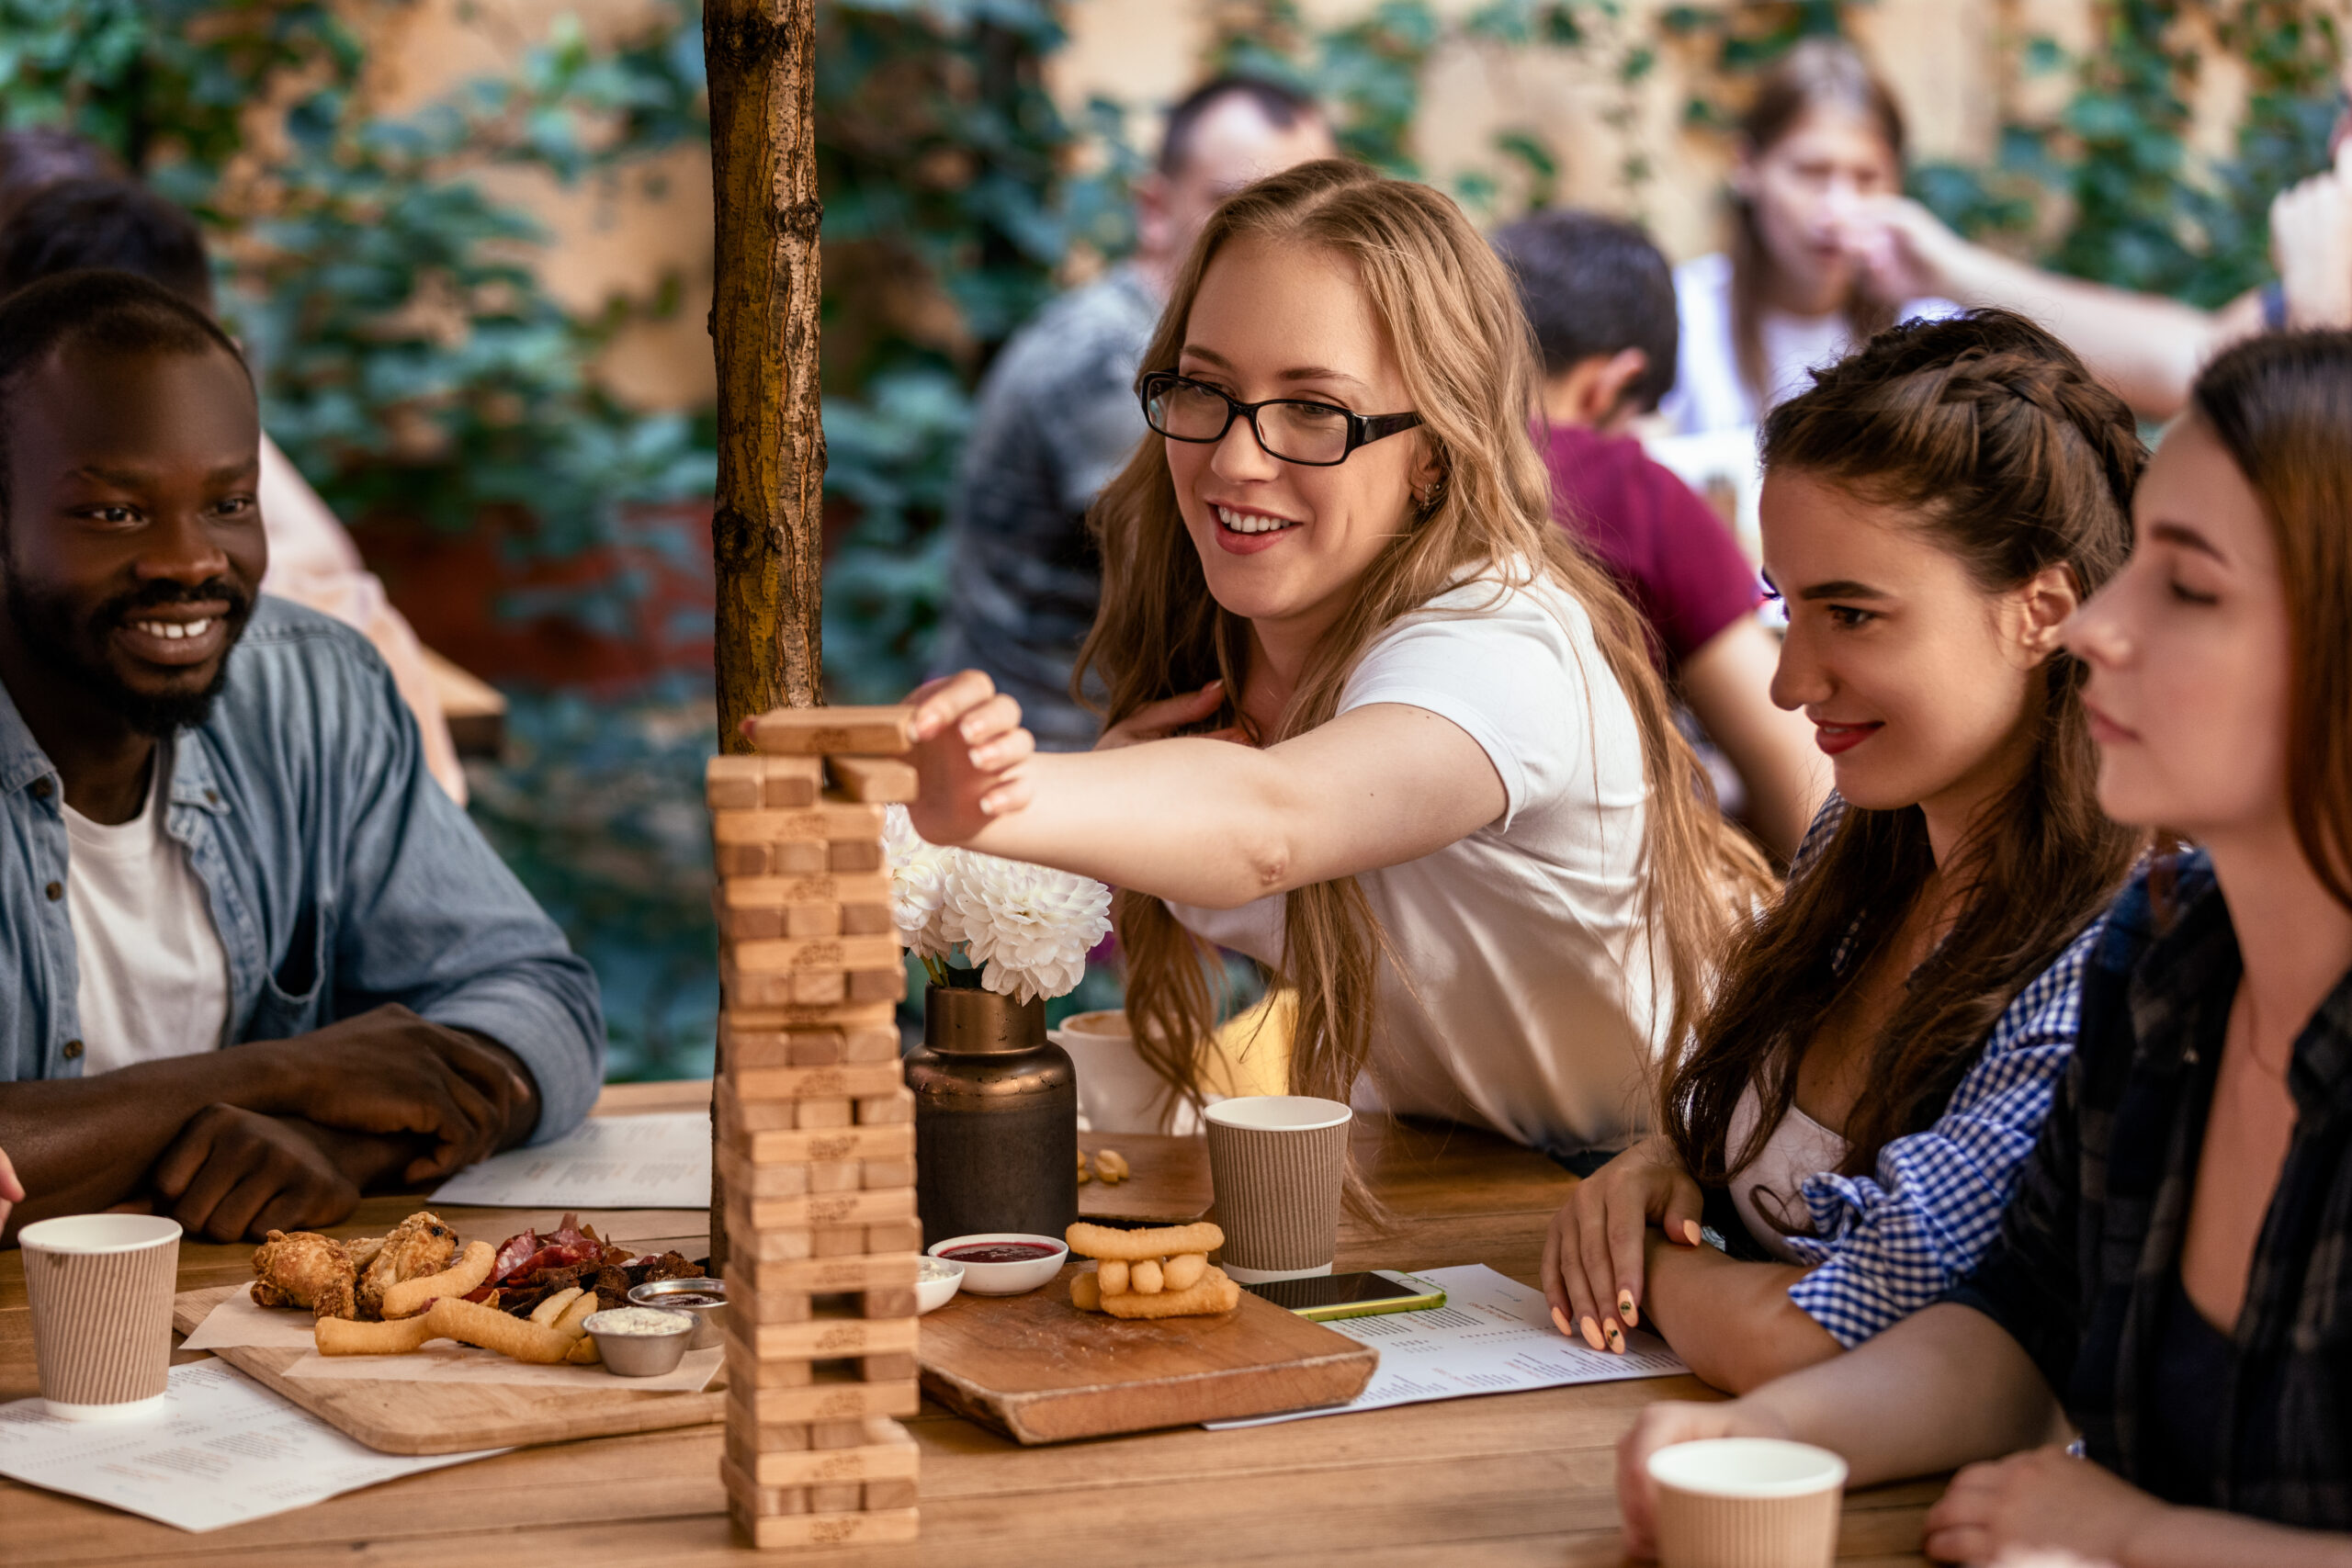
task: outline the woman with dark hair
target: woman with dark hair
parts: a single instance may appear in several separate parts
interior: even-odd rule
[[[1938,1559],[1985,1561],[2014,1546],[2053,1546],[2121,1567],[2345,1562],[2352,1550],[2352,334],[2332,332],[2258,338],[2226,352],[2203,372],[2138,489],[2134,558],[2069,624],[2065,643],[2091,671],[2083,695],[2099,753],[2098,800],[2118,819],[2174,829],[2199,846],[2139,875],[2114,905],[2083,980],[2079,1043],[1997,1238],[1965,1285],[1858,1351],[1719,1405],[1654,1404],[1621,1449],[1620,1492],[1636,1549],[1648,1540],[1647,1455],[1667,1442],[1725,1435],[1792,1436],[1844,1453],[1857,1484],[1965,1466],[1929,1516],[1926,1550]],[[2048,1444],[2063,1409],[2088,1463]]]
[[[1753,425],[1775,404],[1804,388],[1806,372],[1833,362],[1878,331],[1901,320],[1948,315],[1958,308],[1941,299],[1889,299],[1874,290],[1872,274],[1858,262],[1850,229],[1857,215],[1877,198],[1901,193],[1905,153],[1904,118],[1890,91],[1849,44],[1815,39],[1795,46],[1763,76],[1741,124],[1731,182],[1733,225],[1731,248],[1687,262],[1674,275],[1680,334],[1675,387],[1659,407],[1678,434],[1699,434]]]
[[[1772,694],[1811,719],[1838,790],[1809,834],[1783,895],[1734,945],[1690,1047],[1667,1056],[1657,1132],[1577,1188],[1554,1222],[1543,1278],[1553,1304],[1598,1348],[1645,1317],[1705,1380],[1736,1392],[1863,1342],[1963,1278],[1992,1236],[2073,1043],[2074,987],[2091,926],[2130,871],[2139,837],[2099,813],[2081,663],[2059,648],[2059,626],[2126,558],[2129,497],[2144,455],[2128,411],[2057,341],[2018,316],[1991,312],[1891,329],[1770,413],[1763,430],[1765,568],[1791,614]],[[1730,1253],[1700,1245],[1702,1220],[1715,1226]]]

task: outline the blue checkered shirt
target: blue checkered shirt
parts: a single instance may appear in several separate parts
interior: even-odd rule
[[[1813,1235],[1788,1236],[1788,1244],[1811,1268],[1789,1291],[1790,1299],[1849,1349],[1936,1301],[1970,1273],[1992,1242],[2075,1048],[2079,1025],[2082,976],[2104,925],[2103,918],[2072,942],[2053,964],[2020,991],[1996,1023],[1979,1060],[1956,1085],[1941,1116],[1927,1130],[1888,1142],[1868,1178],[1823,1171],[1806,1179],[1800,1188],[1813,1221]],[[1795,865],[1800,874],[1844,812],[1843,803],[1833,796],[1810,831]]]

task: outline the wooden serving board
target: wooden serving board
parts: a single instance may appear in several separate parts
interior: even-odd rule
[[[1072,1263],[1049,1286],[1014,1298],[961,1294],[922,1318],[918,1356],[923,1392],[958,1413],[1032,1445],[1342,1404],[1363,1392],[1378,1362],[1375,1350],[1244,1292],[1235,1313],[1215,1316],[1130,1321],[1078,1311],[1068,1301]]]
[[[697,1393],[634,1391],[617,1383],[611,1391],[576,1392],[526,1385],[464,1384],[289,1378],[284,1372],[307,1352],[292,1348],[223,1347],[210,1352],[367,1446],[390,1454],[424,1455],[523,1446],[711,1423],[724,1418],[723,1370],[712,1387]],[[243,1284],[182,1292],[175,1298],[174,1326],[182,1335],[191,1334],[219,1303]]]
[[[1128,1179],[1110,1184],[1092,1179],[1079,1187],[1080,1214],[1086,1220],[1133,1221],[1171,1224],[1193,1223],[1209,1213],[1214,1194],[1204,1135],[1180,1136],[1136,1134],[1096,1134],[1080,1133],[1078,1147],[1091,1157],[1103,1148],[1114,1149],[1127,1158],[1132,1173]]]

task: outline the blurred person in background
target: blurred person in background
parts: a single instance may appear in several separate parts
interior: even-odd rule
[[[1547,460],[1554,488],[1555,520],[1591,548],[1642,612],[1661,669],[1744,785],[1744,819],[1782,861],[1792,856],[1827,790],[1826,768],[1804,718],[1774,705],[1770,690],[1779,651],[1777,639],[1758,618],[1760,581],[1727,526],[1685,482],[1647,457],[1625,427],[1657,406],[1675,372],[1678,335],[1674,287],[1663,254],[1638,227],[1593,213],[1563,209],[1531,217],[1500,230],[1493,242],[1515,277],[1543,360]]]
[[[2167,420],[2184,407],[2192,379],[2205,362],[2234,341],[2264,331],[2352,327],[2352,107],[2341,110],[2330,142],[2334,166],[2281,192],[2269,208],[2270,249],[2277,277],[2216,310],[2044,271],[1961,238],[1919,203],[1890,193],[1860,205],[1849,230],[1848,247],[1884,289],[1926,291],[2028,314],[2064,338],[2104,380],[2147,419]]]
[[[1870,202],[1902,191],[1905,138],[1903,116],[1891,92],[1848,43],[1814,39],[1794,47],[1765,74],[1741,123],[1731,186],[1734,222],[1731,248],[1686,262],[1674,275],[1681,338],[1675,383],[1659,406],[1673,434],[1697,434],[1753,425],[1775,404],[1804,388],[1808,371],[1834,362],[1878,331],[1905,319],[1948,315],[1957,308],[1945,299],[1891,295],[1854,254],[1849,235],[1856,214]]]
[[[96,169],[107,162],[99,149],[56,133],[14,132],[0,138],[0,297],[52,274],[85,268],[118,268],[152,278],[217,318],[209,265],[200,231],[187,212],[134,181],[75,171],[70,152],[84,149],[83,165]],[[420,728],[429,771],[460,806],[467,799],[464,775],[437,691],[413,628],[390,603],[380,580],[368,570],[347,530],[266,433],[261,440],[261,506],[271,558],[263,590],[334,616],[362,632],[382,655]],[[35,135],[30,154],[17,156],[18,139]]]
[[[980,669],[1018,701],[1041,748],[1082,750],[1095,743],[1098,721],[1074,700],[1069,684],[1079,649],[1093,624],[1101,591],[1101,567],[1083,519],[1097,492],[1125,463],[1147,430],[1132,390],[1136,372],[1167,299],[1173,275],[1216,204],[1253,179],[1338,152],[1329,126],[1312,100],[1273,83],[1229,75],[1201,85],[1170,109],[1156,166],[1136,187],[1137,250],[1100,279],[1052,301],[1002,348],[981,386],[948,517],[954,558],[935,670]]]

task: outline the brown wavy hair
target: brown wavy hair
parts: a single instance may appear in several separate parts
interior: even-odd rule
[[[1899,173],[1905,162],[1906,137],[1904,117],[1891,91],[1848,42],[1832,39],[1813,39],[1795,45],[1762,76],[1740,125],[1739,140],[1749,159],[1760,158],[1793,130],[1808,112],[1819,107],[1840,107],[1867,118],[1885,142]],[[1734,197],[1729,301],[1734,350],[1737,370],[1761,407],[1771,391],[1762,344],[1762,319],[1772,264],[1752,201]],[[1900,301],[1881,297],[1865,276],[1858,276],[1841,307],[1859,342],[1893,324]]]
[[[1904,515],[1922,538],[1956,558],[1987,595],[2018,587],[2048,568],[2064,566],[2085,598],[2120,570],[2131,548],[2130,497],[2147,457],[2130,410],[2052,335],[2018,314],[1985,310],[1888,329],[1767,416],[1761,451],[1767,469],[1797,470]],[[2110,900],[2133,865],[2143,837],[2106,818],[2096,801],[2097,756],[2079,694],[2087,669],[2063,650],[2045,663],[2038,740],[2020,776],[1952,853],[1942,878],[1963,900],[1946,938],[1918,967],[1871,1047],[1864,1089],[1846,1123],[1847,1174],[1868,1174],[1884,1144],[1931,1124],[2014,996],[2052,963]],[[1887,943],[1936,866],[1921,810],[1848,808],[1775,904],[1737,942],[1691,1046],[1665,1073],[1660,1121],[1685,1169],[1703,1185],[1721,1186],[1755,1157],[1792,1105],[1804,1051]],[[1763,1112],[1745,1148],[1726,1148],[1734,1109],[1753,1082]],[[1853,942],[1842,966],[1834,961],[1850,931]]]
[[[1224,245],[1245,234],[1323,250],[1350,261],[1398,358],[1410,403],[1426,423],[1408,438],[1429,443],[1445,477],[1442,500],[1424,517],[1399,489],[1396,533],[1359,581],[1350,608],[1314,652],[1274,732],[1252,739],[1272,745],[1332,719],[1348,673],[1382,631],[1477,570],[1503,583],[1547,581],[1566,590],[1587,611],[1606,669],[1586,674],[1622,687],[1639,726],[1648,795],[1644,849],[1644,908],[1653,974],[1672,988],[1653,1026],[1653,1039],[1677,1039],[1695,1014],[1736,902],[1768,886],[1761,855],[1721,823],[1704,772],[1676,728],[1636,612],[1604,571],[1552,523],[1549,475],[1531,435],[1539,409],[1535,348],[1509,274],[1455,203],[1426,185],[1382,177],[1357,164],[1320,160],[1264,179],[1229,197],[1213,215],[1178,276],[1141,371],[1174,368],[1203,275]],[[1168,470],[1163,437],[1148,434],[1090,513],[1104,566],[1101,610],[1080,657],[1072,692],[1100,680],[1106,725],[1219,677],[1236,698],[1245,686],[1249,626],[1212,598]],[[1363,889],[1352,876],[1300,887],[1286,895],[1283,979],[1298,996],[1289,1080],[1295,1091],[1344,1100],[1369,1057],[1383,940]],[[1182,929],[1159,897],[1122,889],[1113,909],[1126,964],[1126,1004],[1139,1048],[1170,1083],[1196,1096],[1217,1007],[1205,945]],[[1241,722],[1231,697],[1217,725]]]
[[[2199,375],[2189,394],[2192,413],[2214,433],[2256,492],[2272,530],[2288,605],[2292,701],[2288,719],[2289,800],[2298,844],[2320,882],[2338,903],[2352,910],[2352,333],[2328,330],[2255,338],[2223,352]]]

